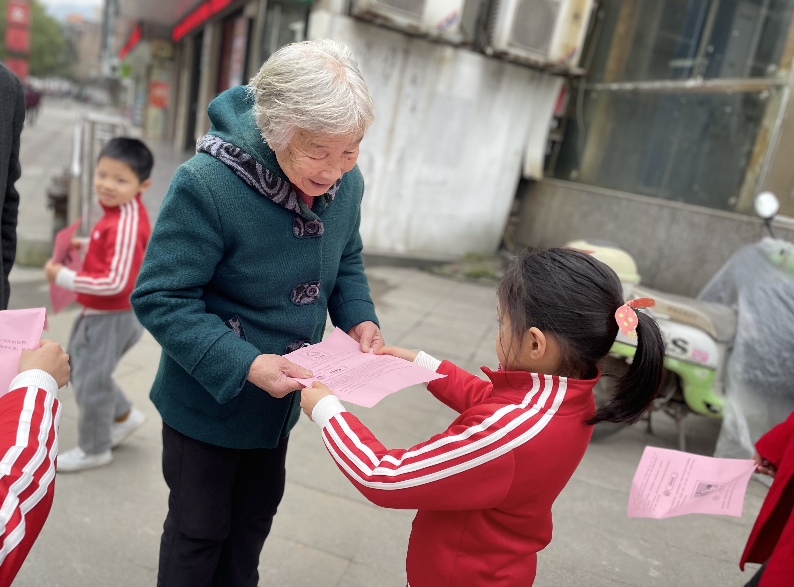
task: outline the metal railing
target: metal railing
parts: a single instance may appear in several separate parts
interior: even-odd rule
[[[82,237],[88,235],[94,223],[92,219],[100,215],[96,198],[93,188],[93,177],[98,155],[108,141],[117,136],[126,135],[128,131],[128,123],[120,117],[91,113],[77,120],[74,130],[72,148],[72,159],[70,167],[70,178],[68,212],[68,223],[72,225],[80,216],[81,222],[79,233]]]

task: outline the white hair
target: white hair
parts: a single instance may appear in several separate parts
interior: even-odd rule
[[[249,91],[253,97],[256,123],[264,139],[272,149],[277,151],[285,149],[298,129],[325,135],[363,134],[374,120],[374,104],[353,53],[344,45],[331,40],[316,40],[289,44],[275,52],[263,65],[249,83]]]

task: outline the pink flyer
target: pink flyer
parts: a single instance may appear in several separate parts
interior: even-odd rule
[[[754,460],[720,459],[660,448],[646,447],[633,480],[629,498],[628,517],[664,518],[696,513],[725,515],[741,517],[744,497],[749,481],[755,469]]]
[[[14,377],[18,374],[18,363],[23,349],[38,349],[43,330],[45,318],[45,308],[40,308],[0,311],[0,396],[5,395],[9,390],[9,386]]]
[[[56,234],[54,242],[52,258],[56,263],[60,263],[73,270],[78,271],[83,268],[79,250],[71,247],[71,242],[74,235],[80,225],[80,218],[75,223],[63,229]],[[53,313],[57,313],[76,300],[77,296],[75,292],[62,288],[54,284],[50,284],[50,297]]]
[[[291,361],[313,371],[314,378],[296,380],[308,388],[315,381],[320,381],[329,387],[339,399],[368,408],[373,406],[386,396],[408,386],[426,382],[445,377],[408,361],[392,356],[361,352],[359,343],[337,328],[321,343],[305,347],[284,356]]]

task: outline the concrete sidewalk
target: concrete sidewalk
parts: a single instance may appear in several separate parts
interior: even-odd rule
[[[554,507],[555,534],[551,545],[539,555],[538,587],[662,586],[739,587],[750,577],[738,571],[738,559],[767,489],[752,481],[741,519],[712,516],[689,516],[664,520],[627,519],[625,511],[631,479],[645,444],[676,448],[675,427],[664,417],[658,416],[653,437],[640,425],[592,446]],[[118,382],[149,419],[141,431],[114,453],[114,463],[105,469],[57,477],[56,499],[50,518],[15,584],[20,587],[134,587],[155,584],[160,531],[166,512],[167,491],[160,470],[160,419],[146,396],[155,375],[160,349],[148,334],[123,360],[117,371]],[[380,509],[365,501],[332,463],[313,424],[303,417],[291,436],[286,494],[261,558],[262,587],[404,587],[404,561],[413,512]],[[412,269],[373,266],[367,270],[387,343],[423,349],[441,358],[449,359],[475,372],[482,365],[495,366],[495,296],[492,288],[453,282]],[[419,386],[391,395],[372,409],[352,408],[387,447],[408,447],[446,428],[455,415]],[[12,306],[29,306],[46,303],[46,285],[37,270],[13,270]],[[688,439],[692,452],[712,452],[718,430],[716,422],[692,417]],[[76,408],[72,389],[62,390],[61,448],[67,450],[76,444]],[[49,335],[65,345],[76,308],[51,317]]]

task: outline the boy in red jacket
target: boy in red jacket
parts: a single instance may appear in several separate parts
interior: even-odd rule
[[[121,137],[110,140],[100,153],[94,177],[94,187],[105,213],[92,229],[82,271],[76,272],[49,260],[44,268],[49,281],[78,293],[77,301],[85,308],[74,324],[70,337],[69,352],[79,412],[78,433],[78,446],[58,456],[58,472],[73,472],[109,464],[112,459],[111,448],[117,446],[144,423],[144,415],[135,409],[112,378],[112,374],[123,354],[139,340],[143,330],[131,307],[130,297],[140,270],[151,233],[147,212],[141,201],[141,196],[151,185],[150,175],[153,164],[153,156],[147,147],[137,139]]]
[[[740,563],[742,571],[746,562],[765,563],[746,586],[751,587],[788,587],[794,583],[794,518],[791,513],[794,508],[794,412],[786,421],[773,428],[757,442],[755,458],[760,473],[770,475],[774,480],[750,535]]]
[[[58,389],[68,382],[70,368],[67,356],[58,344],[49,340],[41,340],[39,349],[23,351],[18,364],[19,374],[11,383],[8,390],[0,390],[0,406],[0,502],[4,503],[0,511],[0,587],[8,587],[13,581],[45,522],[53,501],[58,422],[60,417],[60,406],[57,396]]]

